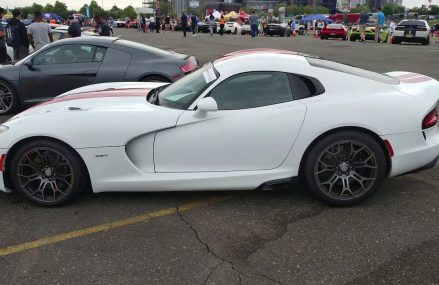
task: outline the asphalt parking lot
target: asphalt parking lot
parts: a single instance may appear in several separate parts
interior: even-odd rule
[[[389,179],[378,193],[361,205],[349,208],[337,208],[326,206],[307,194],[306,189],[297,189],[287,186],[271,191],[148,193],[117,193],[87,194],[74,203],[63,207],[49,209],[36,207],[15,194],[0,194],[0,284],[285,284],[439,284],[439,173],[437,168],[425,172]],[[403,70],[421,73],[439,79],[439,46],[396,45],[337,41],[323,41],[303,36],[292,38],[257,38],[229,35],[211,37],[207,34],[184,38],[181,33],[142,34],[132,30],[116,29],[114,33],[125,38],[161,48],[194,55],[202,64],[229,52],[249,48],[279,48],[313,54],[380,72]]]

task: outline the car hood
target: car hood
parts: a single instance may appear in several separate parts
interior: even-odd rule
[[[115,86],[114,84],[106,85],[104,84],[99,86],[85,87],[71,91],[39,104],[32,107],[11,118],[10,120],[26,117],[33,115],[54,112],[103,111],[103,110],[130,109],[147,109],[153,106],[146,101],[146,97],[149,91],[164,84],[157,84],[153,85],[145,84],[134,85],[128,84],[124,86],[122,85]]]
[[[3,124],[11,130],[1,134],[0,147],[7,149],[22,139],[30,137],[51,137],[65,142],[74,148],[105,147],[121,146],[125,145],[131,140],[141,135],[158,131],[164,129],[175,127],[178,118],[184,111],[151,104],[146,101],[146,95],[153,88],[120,88],[63,95],[35,106],[12,118]]]

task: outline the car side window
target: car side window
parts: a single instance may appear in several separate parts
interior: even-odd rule
[[[309,77],[293,74],[288,74],[288,75],[293,93],[294,100],[298,100],[306,98],[317,95],[324,94],[325,90],[322,84],[316,79]]]
[[[96,51],[94,55],[93,61],[96,62],[102,62],[104,60],[106,52],[107,49],[103,47],[98,47],[97,46]]]
[[[294,100],[293,97],[289,81],[288,75],[281,72],[249,72],[233,76],[221,83],[211,91],[210,96],[216,100],[219,110],[232,110],[254,108],[282,103]]]
[[[64,64],[68,64],[83,63],[92,62],[95,56],[96,46],[86,45],[60,45],[62,46],[57,46],[44,51],[36,56],[33,61],[34,65]]]

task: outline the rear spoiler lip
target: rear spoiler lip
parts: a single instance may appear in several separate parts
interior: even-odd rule
[[[401,71],[395,71],[391,72],[385,73],[385,75],[392,77],[400,81],[400,83],[411,84],[421,83],[431,81],[437,81],[433,78],[422,74],[417,73]]]

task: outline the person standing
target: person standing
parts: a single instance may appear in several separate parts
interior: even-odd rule
[[[136,24],[137,26],[136,27],[138,32],[142,31],[142,19],[140,15],[137,17]]]
[[[184,37],[186,37],[187,27],[188,21],[188,17],[183,13],[180,19],[181,21],[183,33]]]
[[[7,62],[7,53],[5,39],[5,31],[1,21],[0,22],[0,65],[2,64],[6,64]],[[0,20],[4,17],[5,11],[1,6],[0,9]]]
[[[220,35],[223,36],[224,32],[225,20],[223,15],[221,15],[221,17],[219,21],[220,27]]]
[[[149,19],[149,26],[150,32],[154,32],[155,24],[155,19],[153,15],[151,15]]]
[[[198,20],[196,16],[194,15],[192,15],[191,18],[191,27],[192,33],[193,35],[191,36],[196,36]]]
[[[104,18],[102,18],[100,19],[101,23],[100,36],[108,36],[109,38],[110,34],[110,28],[107,22]]]
[[[144,15],[143,14],[141,18],[142,20],[142,29],[143,33],[146,33],[147,26],[146,25],[146,19]]]
[[[170,23],[171,19],[169,15],[167,15],[164,20],[165,22],[165,32],[170,31],[171,31],[171,25]]]
[[[129,29],[130,28],[131,20],[129,17],[126,17],[125,20],[126,29]]]
[[[81,37],[81,28],[77,20],[75,20],[73,15],[71,15],[68,17],[69,21],[69,27],[67,33],[67,37],[73,38],[77,37]]]
[[[160,33],[161,23],[161,18],[157,13],[155,20],[155,25],[156,33]]]
[[[209,22],[210,36],[213,36],[215,24],[215,18],[212,13],[211,13],[209,17]]]
[[[112,37],[114,34],[113,28],[114,26],[114,19],[111,17],[109,17],[108,22],[111,34]]]
[[[366,9],[364,9],[360,15],[359,22],[360,38],[360,42],[366,43],[364,42],[366,41],[365,34],[365,30],[367,25],[368,19],[369,21],[369,16]]]
[[[13,41],[17,43],[13,46],[14,56],[14,60],[19,60],[29,55],[29,41],[27,35],[27,30],[24,24],[20,21],[21,17],[21,11],[17,9],[12,10],[13,17],[8,21],[8,25],[14,29],[15,31],[15,37],[18,37]]]
[[[291,23],[290,27],[291,27],[292,34],[294,34],[295,36],[296,32],[296,24],[295,20],[292,20]]]
[[[31,44],[35,51],[39,50],[46,45],[53,42],[53,37],[50,25],[44,22],[43,21],[41,12],[34,12],[34,23],[28,26],[27,32],[30,44]]]
[[[375,42],[378,43],[383,43],[383,40],[381,35],[381,31],[384,25],[385,20],[385,16],[383,12],[381,7],[379,7],[378,10],[378,12],[376,20],[375,35]]]
[[[251,38],[255,38],[256,36],[258,25],[258,18],[256,14],[256,11],[253,11],[249,18],[250,25],[251,27]]]

